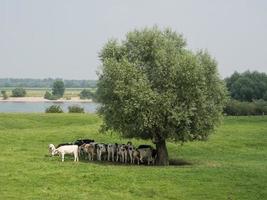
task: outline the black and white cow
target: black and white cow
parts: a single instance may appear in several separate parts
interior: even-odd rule
[[[119,144],[117,147],[117,157],[116,161],[119,162],[119,161],[123,163],[126,163],[127,161],[127,145],[123,144]]]
[[[75,141],[74,140],[73,144],[76,145],[80,146],[84,144],[89,144],[93,142],[94,142],[94,140],[88,139],[79,139]]]
[[[133,153],[134,151],[134,147],[131,142],[128,142],[127,145],[127,155],[128,153],[130,163],[132,163],[133,165],[134,161]]]
[[[156,157],[156,150],[154,150],[154,148],[150,145],[138,145],[140,146],[136,149],[139,151],[140,155],[140,160],[143,164],[146,160],[148,165],[152,163],[153,165]]]
[[[97,158],[99,161],[104,160],[106,160],[107,156],[107,145],[102,143],[98,144],[97,145]]]

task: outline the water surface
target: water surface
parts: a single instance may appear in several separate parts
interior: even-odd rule
[[[85,112],[93,113],[97,111],[96,110],[98,104],[90,102],[83,103],[81,102],[55,102],[57,103],[51,102],[0,102],[0,112],[45,112],[45,109],[50,106],[53,105],[60,105],[64,112],[68,112],[68,107],[74,105],[78,105],[84,108]]]

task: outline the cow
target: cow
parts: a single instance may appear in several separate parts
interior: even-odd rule
[[[108,144],[107,147],[108,156],[107,160],[110,161],[110,159],[113,163],[115,161],[115,157],[117,153],[117,149],[118,145],[117,143],[113,144]]]
[[[74,155],[74,163],[75,161],[78,162],[79,160],[79,149],[78,145],[68,145],[60,146],[59,148],[55,148],[53,144],[48,145],[52,147],[52,156],[57,155],[57,154],[61,156],[62,160],[63,163],[64,161],[64,156],[67,154]]]

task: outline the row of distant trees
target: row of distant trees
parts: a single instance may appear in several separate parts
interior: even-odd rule
[[[63,97],[65,90],[65,85],[63,81],[61,80],[56,80],[53,84],[52,88],[52,92],[46,91],[45,95],[44,96],[45,99],[54,100],[58,99]],[[90,91],[92,90],[87,89],[83,89],[80,93],[80,98],[83,99],[93,99],[94,97],[94,93]]]
[[[243,73],[234,72],[234,73],[229,77],[225,79],[226,85],[230,95],[232,99],[234,99],[240,101],[244,101],[251,102],[255,100],[259,100],[261,99],[267,101],[267,75],[266,73],[262,73],[255,71],[253,72],[247,71]]]
[[[55,80],[52,87],[52,92],[46,91],[44,98],[50,100],[56,100],[63,97],[65,90],[65,85],[63,81],[61,80]],[[12,97],[25,97],[26,95],[26,90],[23,88],[19,87],[12,90]],[[94,93],[89,89],[83,89],[80,94],[80,98],[83,99],[93,99],[94,97]],[[5,90],[2,90],[1,93],[3,99],[8,99],[8,96]]]
[[[23,87],[21,88],[30,87],[49,88],[51,88],[52,87],[54,82],[58,80],[60,80],[64,81],[64,83],[65,87],[70,88],[95,88],[97,83],[97,81],[95,80],[72,80],[54,79],[50,78],[44,79],[24,79],[6,78],[0,78],[0,87]]]
[[[242,73],[235,72],[229,77],[225,79],[226,86],[228,90],[230,98],[226,105],[224,109],[224,113],[228,115],[266,115],[267,111],[267,73],[262,73],[255,71],[253,72],[247,71]]]
[[[242,73],[235,72],[229,77],[225,79],[226,86],[229,92],[230,99],[224,108],[224,112],[228,115],[265,115],[267,112],[267,73],[262,73],[255,71],[253,72],[247,71]]]
[[[267,101],[261,100],[255,100],[251,102],[240,101],[232,99],[230,100],[229,100],[224,109],[224,113],[228,115],[237,116],[241,116],[258,115],[266,115],[267,113]]]

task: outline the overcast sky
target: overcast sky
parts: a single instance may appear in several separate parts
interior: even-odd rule
[[[222,78],[230,75],[235,71],[256,70],[267,73],[267,0],[261,0],[200,0],[186,0],[182,1],[176,0],[82,0],[0,0],[0,78],[8,77],[19,78],[37,78],[58,77],[66,79],[97,79],[96,71],[100,63],[98,59],[98,53],[103,45],[111,38],[123,39],[126,33],[136,28],[150,27],[157,25],[162,28],[169,27],[178,32],[183,34],[187,41],[189,49],[195,51],[199,49],[207,49],[218,62],[219,71]]]

